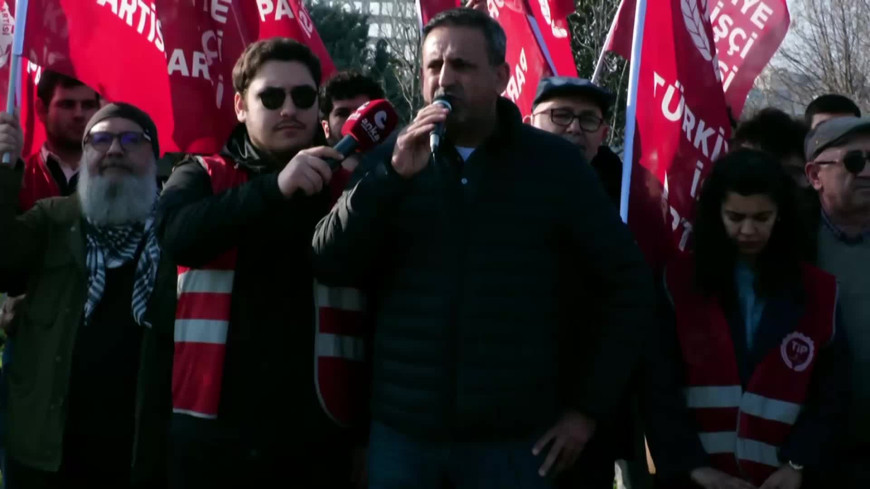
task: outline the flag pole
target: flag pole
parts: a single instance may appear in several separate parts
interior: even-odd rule
[[[621,1],[615,14],[609,30],[596,63],[594,71],[591,80],[592,83],[598,85],[600,80],[601,74],[603,67],[606,53],[611,45],[613,36],[618,22],[620,18],[620,14],[624,6],[625,0]]]
[[[626,122],[622,177],[620,199],[620,216],[624,222],[628,223],[629,194],[634,156],[634,145],[637,123],[637,104],[642,48],[647,0],[638,0],[636,5],[634,27],[632,39],[632,50],[630,64],[630,73],[626,111]]]
[[[9,84],[7,94],[7,101],[6,112],[10,114],[15,112],[21,75],[20,76],[23,52],[23,46],[28,6],[28,0],[16,0],[15,5],[15,15],[13,43],[10,55],[11,57],[10,63]],[[2,163],[7,164],[12,163],[12,156],[9,152],[2,155]]]

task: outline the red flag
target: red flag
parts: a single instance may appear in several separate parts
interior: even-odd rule
[[[573,0],[528,0],[528,5],[534,19],[533,24],[538,42],[544,53],[549,58],[551,68],[557,75],[576,77],[577,73],[576,65],[571,47],[570,28],[567,21],[567,15],[560,15],[566,8],[565,4],[570,4],[573,12]]]
[[[235,123],[231,72],[236,59],[249,42],[279,35],[291,37],[309,45],[320,57],[325,75],[331,74],[334,68],[306,12],[298,0],[258,0],[254,2],[235,2],[231,0],[214,0],[204,3],[175,0],[159,0],[151,4],[121,0],[31,0],[25,40],[25,53],[43,66],[74,76],[97,90],[109,100],[130,102],[152,115],[161,135],[161,145],[166,151],[213,152],[219,150]]]
[[[632,38],[633,34],[636,5],[636,0],[623,0],[619,5],[618,9],[605,42],[604,50],[613,52],[628,60],[631,58]]]
[[[755,0],[720,0],[714,4],[712,0],[704,1],[701,12],[706,7],[713,26],[714,40],[727,103],[735,119],[739,118],[748,95],[757,77],[769,62],[781,44],[788,30],[790,18],[785,0],[773,0],[762,2]],[[622,0],[604,48],[626,58],[630,58],[636,0]]]
[[[703,180],[717,158],[727,150],[730,128],[710,24],[703,10],[704,0],[648,0],[637,89],[636,114],[636,135],[634,139],[634,161],[651,172],[664,186],[674,241],[680,249],[685,249],[690,235],[695,203]]]
[[[417,0],[418,15],[421,23],[421,28],[428,24],[429,21],[436,15],[442,11],[460,7],[462,6],[461,0]]]
[[[17,103],[20,123],[24,133],[24,140],[21,154],[25,158],[39,150],[45,140],[45,134],[43,126],[37,117],[35,108],[36,92],[36,84],[42,69],[34,63],[22,59],[18,84]],[[5,110],[9,83],[10,70],[13,61],[12,46],[15,23],[15,2],[11,1],[0,0],[0,87],[0,104]]]
[[[503,95],[513,101],[519,108],[523,116],[530,115],[538,84],[541,78],[552,76],[552,73],[544,57],[533,32],[530,22],[535,22],[528,15],[521,0],[489,0],[488,7],[491,16],[498,21],[507,34],[506,60],[511,70],[511,78]]]
[[[726,2],[721,0],[714,5],[711,0],[710,4],[714,38],[717,46],[719,62],[727,102],[735,118],[740,118],[748,94],[752,89],[756,78],[763,70],[784,40],[790,24],[790,16],[785,0],[770,0],[763,2],[748,0]]]

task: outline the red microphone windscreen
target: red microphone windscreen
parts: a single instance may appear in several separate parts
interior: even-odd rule
[[[396,128],[399,118],[393,106],[384,98],[367,102],[358,108],[347,120],[343,126],[341,132],[343,136],[351,135],[357,142],[357,151],[362,152],[368,151],[388,138]]]

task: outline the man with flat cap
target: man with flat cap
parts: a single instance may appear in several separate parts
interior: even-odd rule
[[[120,103],[106,105],[93,116],[85,130],[78,192],[70,196],[43,200],[21,216],[17,215],[21,175],[5,164],[0,167],[0,278],[25,276],[27,297],[15,335],[16,361],[9,366],[8,467],[3,476],[8,485],[19,489],[82,487],[95,488],[160,487],[165,484],[165,439],[169,413],[176,269],[160,251],[152,225],[157,193],[155,173],[159,149],[156,127],[149,116],[134,106]],[[17,117],[4,113],[0,117],[0,152],[20,156],[22,136]],[[0,290],[16,285],[0,281]]]
[[[843,442],[844,452],[835,458],[842,466],[834,471],[845,478],[839,487],[870,487],[870,373],[870,166],[866,163],[870,157],[870,118],[840,117],[820,124],[808,135],[805,146],[807,158],[806,176],[816,194],[809,199],[805,217],[808,224],[808,238],[811,254],[819,267],[835,276],[838,280],[840,314],[838,326],[844,328],[849,344],[852,365],[851,384],[845,387],[851,390],[852,401],[848,418],[847,440]]]
[[[620,206],[623,164],[620,158],[604,143],[611,129],[607,122],[616,99],[612,92],[585,79],[573,77],[549,77],[541,80],[533,104],[532,114],[526,118],[526,122],[537,128],[562,137],[578,146],[587,161],[596,172],[602,185],[616,207]],[[665,222],[661,196],[663,188],[654,176],[644,168],[635,165],[632,172],[631,197],[628,222],[649,265],[657,272],[669,256],[668,232]]]
[[[541,80],[533,105],[533,112],[529,121],[532,126],[563,137],[579,147],[588,162],[594,162],[596,158],[603,156],[614,158],[618,167],[619,159],[603,144],[610,128],[607,119],[615,99],[612,92],[585,79],[573,77],[549,77]]]

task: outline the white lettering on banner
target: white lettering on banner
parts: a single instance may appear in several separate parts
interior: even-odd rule
[[[679,80],[670,83],[662,76],[654,71],[653,95],[655,99],[661,94],[661,113],[665,120],[675,123],[680,123],[681,130],[687,140],[700,154],[695,166],[692,185],[689,191],[691,199],[697,199],[699,190],[702,186],[701,177],[706,166],[717,159],[720,155],[728,150],[728,144],[725,134],[725,128],[711,126],[704,120],[696,116],[687,103],[684,96],[685,88]],[[684,250],[692,230],[692,224],[682,217],[677,209],[670,205],[670,211],[672,218],[672,230],[676,232],[679,227],[683,226],[683,233],[679,245],[680,249]],[[659,92],[660,87],[664,92]]]
[[[164,52],[165,48],[162,32],[161,23],[157,17],[155,4],[149,4],[142,0],[96,0],[97,5],[101,7],[108,6],[112,12],[129,26],[134,28],[140,35],[145,35],[148,41],[156,46],[160,52]],[[139,14],[138,21],[135,22],[137,12]],[[148,26],[146,35],[146,23]]]
[[[2,27],[0,27],[0,68],[5,67],[9,61],[11,56],[14,33],[14,19],[10,11],[8,3],[4,2],[0,16],[0,21],[2,21]]]
[[[539,0],[539,4],[544,20],[551,28],[552,33],[555,38],[567,38],[567,30],[563,28],[557,26],[555,22],[553,22],[549,4],[549,0]]]
[[[215,31],[211,30],[203,32],[202,39],[202,43],[203,51],[206,55],[208,60],[208,64],[212,65],[216,60],[221,61],[222,43],[222,31]]]
[[[498,19],[500,13],[500,9],[504,7],[504,0],[487,0],[487,8],[491,17],[495,19]]]
[[[521,49],[519,62],[514,67],[514,73],[510,79],[504,94],[515,103],[522,94],[523,88],[526,83],[526,74],[528,70],[527,61],[524,48]]]
[[[232,0],[211,0],[210,7],[210,14],[212,19],[223,24],[227,23],[227,15],[231,6]]]
[[[758,40],[774,12],[772,8],[761,0],[720,0],[711,11],[710,17],[714,33],[714,39],[717,44],[723,39],[727,39],[727,50],[721,45],[720,53],[725,53],[731,62],[718,61],[719,69],[723,83],[723,88],[727,92],[738,72],[740,60],[745,60]],[[742,27],[735,27],[736,21],[733,15],[742,15],[748,18],[748,22],[741,22]],[[728,13],[723,13],[726,1],[739,9],[731,9]],[[757,30],[749,32],[743,27],[749,27],[751,23]],[[739,60],[733,58],[739,54]]]
[[[31,61],[27,61],[27,73],[34,73],[33,81],[35,85],[38,85],[43,70],[41,66]]]
[[[205,53],[198,51],[194,51],[190,57],[190,65],[188,68],[187,58],[183,50],[179,48],[172,51],[168,65],[168,72],[170,76],[177,73],[185,77],[200,78],[211,81],[211,79],[208,68],[208,59]]]
[[[257,0],[258,8],[261,21],[265,22],[267,17],[274,12],[274,20],[278,21],[285,17],[289,19],[295,18],[287,0]]]
[[[304,6],[300,4],[300,7],[298,13],[298,21],[302,29],[305,33],[308,38],[311,38],[314,31],[314,27],[313,23]]]

